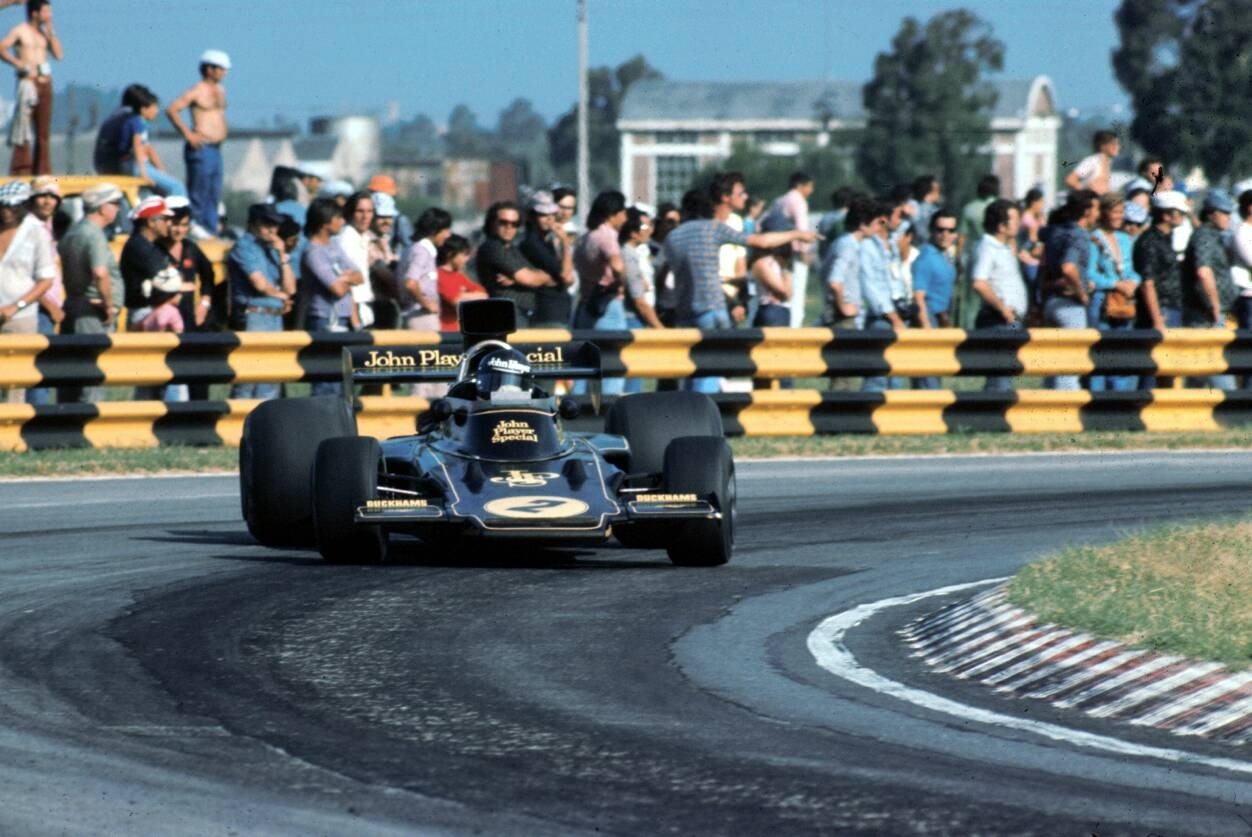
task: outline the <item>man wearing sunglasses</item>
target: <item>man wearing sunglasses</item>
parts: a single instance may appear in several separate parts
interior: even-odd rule
[[[912,268],[913,288],[914,297],[919,307],[919,328],[950,328],[949,307],[956,276],[955,266],[953,261],[958,223],[956,215],[949,210],[940,208],[930,217],[928,241],[920,247],[918,256]]]
[[[513,299],[517,310],[517,327],[529,328],[536,309],[536,288],[557,287],[558,280],[544,271],[532,267],[517,247],[519,230],[521,223],[521,210],[513,201],[501,201],[491,205],[487,211],[483,228],[485,239],[478,247],[476,258],[476,270],[479,281],[488,291],[489,296]]]
[[[954,260],[958,221],[955,213],[943,208],[936,208],[929,217],[927,241],[919,249],[919,254],[912,267],[913,295],[919,311],[918,328],[947,328],[951,325],[948,311],[956,276]],[[940,380],[935,375],[914,379],[916,388],[936,390],[940,388]]]

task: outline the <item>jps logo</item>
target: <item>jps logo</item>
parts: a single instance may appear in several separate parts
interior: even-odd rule
[[[497,484],[507,484],[510,488],[523,487],[534,488],[546,486],[550,480],[557,479],[559,475],[555,473],[541,472],[531,472],[516,470],[510,470],[490,479],[490,482]]]

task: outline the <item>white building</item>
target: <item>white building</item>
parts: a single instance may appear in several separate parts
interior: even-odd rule
[[[377,120],[367,116],[344,116],[340,117],[316,117],[311,120],[309,134],[296,142],[295,151],[301,164],[312,164],[312,169],[323,171],[325,179],[342,179],[360,187],[378,170],[381,158],[381,130]]]
[[[667,200],[677,202],[698,172],[729,157],[736,142],[747,142],[771,154],[794,157],[806,143],[822,147],[839,144],[838,134],[864,127],[866,117],[862,103],[862,84],[853,82],[696,82],[649,80],[632,84],[623,102],[617,126],[621,134],[621,188],[628,198],[654,204]],[[1057,136],[1061,122],[1051,81],[1045,75],[1029,80],[1005,80],[993,82],[1000,95],[992,113],[992,171],[1000,177],[1004,197],[1020,197],[1032,187],[1041,186],[1049,203],[1054,202],[1057,164]]]

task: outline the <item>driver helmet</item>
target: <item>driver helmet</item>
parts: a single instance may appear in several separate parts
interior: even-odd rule
[[[530,364],[523,353],[515,349],[499,348],[485,355],[478,362],[475,375],[477,382],[479,396],[494,400],[505,399],[529,399],[534,385],[534,378]]]

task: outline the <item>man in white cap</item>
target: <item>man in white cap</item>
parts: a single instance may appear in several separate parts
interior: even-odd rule
[[[536,288],[535,314],[530,324],[532,328],[567,328],[572,314],[572,301],[568,288],[575,279],[572,259],[572,249],[558,232],[560,208],[549,191],[539,190],[533,193],[527,204],[527,215],[525,232],[517,246],[519,251],[533,267],[546,273],[556,280],[556,285]]]
[[[1180,327],[1183,323],[1183,291],[1182,266],[1175,254],[1172,242],[1173,233],[1182,223],[1189,209],[1186,197],[1175,190],[1163,190],[1152,196],[1151,226],[1137,237],[1133,246],[1133,263],[1135,270],[1141,277],[1140,296],[1144,303],[1144,312],[1151,327],[1163,332],[1170,328]],[[1140,379],[1140,390],[1172,386],[1172,379],[1148,375]]]
[[[129,218],[133,225],[133,231],[123,248],[120,259],[120,267],[125,287],[125,303],[128,315],[128,327],[132,328],[151,312],[151,303],[153,282],[159,273],[171,264],[168,254],[157,245],[158,240],[168,236],[171,219],[173,214],[162,197],[153,196],[144,199],[130,211]]]
[[[222,50],[211,49],[204,52],[200,58],[201,79],[172,102],[166,109],[167,116],[185,140],[184,155],[189,196],[192,209],[193,231],[197,237],[217,235],[219,223],[219,204],[222,196],[223,172],[221,146],[228,136],[226,113],[226,93],[222,83],[231,66],[230,57]],[[181,112],[189,107],[191,111],[191,128],[182,121]]]
[[[62,327],[62,333],[102,333],[111,329],[116,311],[123,303],[121,274],[104,231],[115,224],[124,195],[115,184],[104,182],[85,190],[81,197],[85,216],[69,228],[58,243],[58,252],[61,260],[66,297],[66,320]]]
[[[41,223],[26,212],[31,193],[29,185],[23,181],[11,181],[0,186],[0,245],[5,248],[4,258],[0,262],[0,333],[37,334],[37,313],[39,300],[52,286],[55,273],[55,264],[50,241]],[[8,403],[24,403],[25,389],[9,389]]]
[[[402,296],[396,273],[399,259],[391,244],[395,223],[399,212],[394,198],[386,192],[371,191],[374,213],[370,231],[366,237],[370,280],[375,296],[373,307],[375,316],[374,329],[393,329],[403,327],[400,318],[402,307]]]

